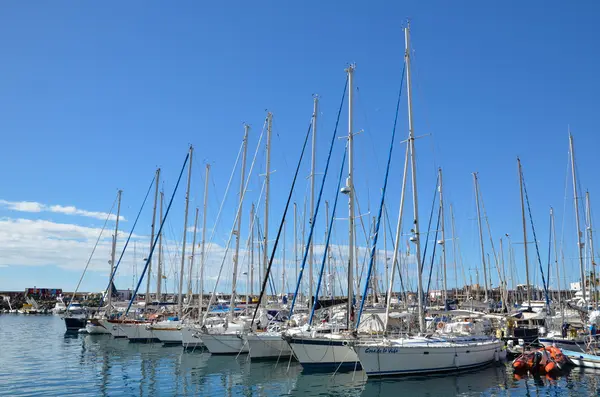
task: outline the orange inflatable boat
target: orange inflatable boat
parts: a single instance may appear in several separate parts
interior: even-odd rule
[[[518,374],[529,372],[539,374],[555,374],[560,372],[568,365],[569,361],[559,348],[551,346],[549,347],[545,347],[535,351],[525,353],[515,359],[512,364],[514,372]]]

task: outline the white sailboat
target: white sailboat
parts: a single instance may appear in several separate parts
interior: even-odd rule
[[[367,376],[379,376],[452,371],[477,367],[499,359],[503,345],[502,341],[492,337],[481,335],[456,336],[452,334],[447,335],[441,334],[435,336],[425,335],[425,320],[423,304],[423,286],[421,274],[421,259],[416,176],[416,164],[411,94],[410,53],[410,31],[408,25],[405,29],[406,50],[405,54],[408,102],[409,137],[408,141],[411,163],[414,220],[412,225],[413,233],[411,240],[416,246],[416,260],[417,264],[419,335],[394,337],[386,336],[370,339],[365,338],[359,339],[353,343],[353,347]],[[391,279],[388,292],[391,292],[391,285],[395,268],[393,267]],[[385,322],[387,331],[387,323],[389,316],[389,302]],[[400,220],[398,221],[397,239],[400,234]],[[398,244],[396,244],[394,256],[397,256]]]
[[[306,326],[299,329],[289,329],[284,335],[290,346],[294,355],[301,364],[304,370],[323,371],[331,370],[360,369],[360,365],[356,354],[349,344],[354,338],[347,330],[352,329],[354,314],[354,279],[353,275],[354,263],[354,194],[353,175],[354,171],[353,164],[353,81],[354,65],[350,65],[346,70],[348,78],[348,175],[343,192],[348,194],[349,212],[348,275],[348,301],[345,315],[346,319],[345,323],[333,325],[334,329],[329,329],[327,333]]]
[[[207,326],[206,322],[208,311],[214,299],[217,285],[215,285],[215,290],[212,295],[204,319],[204,323],[203,332],[201,338],[208,351],[212,354],[231,354],[248,353],[248,348],[242,336],[247,327],[245,322],[238,319],[234,319],[234,314],[236,303],[236,289],[238,266],[241,224],[243,201],[247,185],[245,174],[247,149],[249,126],[245,125],[241,171],[241,178],[239,196],[239,204],[236,212],[235,227],[231,234],[236,236],[236,246],[233,261],[233,268],[232,289],[229,312],[224,323],[213,326]],[[268,140],[269,140],[271,128],[271,113],[267,114],[267,122]]]

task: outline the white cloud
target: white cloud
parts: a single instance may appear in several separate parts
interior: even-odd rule
[[[25,201],[17,202],[13,202],[4,200],[0,200],[0,206],[13,211],[38,213],[41,212],[49,212],[88,217],[103,220],[107,219],[108,213],[102,212],[90,211],[79,209],[73,206],[52,205],[48,205],[36,202]],[[109,220],[114,221],[116,220],[116,215],[111,213]],[[118,218],[122,221],[126,220],[122,215]]]

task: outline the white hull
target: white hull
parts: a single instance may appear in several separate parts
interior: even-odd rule
[[[249,333],[244,336],[246,340],[249,354],[252,359],[258,359],[262,358],[269,359],[277,359],[283,357],[289,357],[292,353],[290,346],[282,337],[281,333],[277,332],[264,332],[262,333]]]
[[[362,368],[356,353],[349,345],[347,339],[321,337],[317,338],[302,336],[289,339],[289,344],[294,355],[305,370],[324,371],[335,371],[339,369],[353,370]]]
[[[112,321],[112,322],[106,319],[99,319],[100,324],[102,324],[110,333],[113,337],[118,338],[126,338],[127,336],[122,328],[123,326],[127,325],[120,322]]]
[[[444,339],[432,339],[416,338],[414,339],[403,339],[387,341],[358,343],[354,348],[360,360],[363,369],[368,376],[381,376],[430,373],[461,370],[478,367],[500,359],[502,352],[503,343],[499,340],[486,338],[464,338],[449,342]]]
[[[569,358],[574,365],[587,368],[600,369],[600,356],[596,356],[579,352],[571,351],[567,350],[563,350],[563,354]]]
[[[231,354],[248,353],[248,347],[241,335],[236,333],[222,334],[205,334],[207,333],[201,335],[202,340],[208,351],[212,354]]]
[[[179,328],[173,327],[175,328],[152,328],[151,330],[153,337],[159,339],[163,344],[178,345],[182,345],[182,334]]]
[[[96,325],[89,323],[87,323],[85,328],[88,334],[93,334],[97,335],[104,334],[111,334],[110,331],[103,326],[101,325]]]
[[[203,346],[203,342],[201,336],[200,328],[194,325],[188,325],[181,328],[182,339],[182,343],[184,348],[195,348]]]
[[[140,342],[145,343],[156,342],[160,341],[154,337],[151,331],[148,327],[151,324],[145,323],[124,323],[120,324],[121,331],[123,331],[130,342]]]

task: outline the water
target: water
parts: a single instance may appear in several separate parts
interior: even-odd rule
[[[244,357],[221,357],[199,352],[184,352],[181,347],[163,347],[157,344],[131,344],[126,340],[116,340],[108,335],[65,335],[63,322],[56,316],[28,316],[2,314],[0,318],[0,396],[49,396],[66,395],[89,396],[263,396],[426,396],[583,396],[600,395],[600,372],[576,369],[558,379],[534,378],[516,379],[504,365],[495,365],[472,372],[455,375],[367,380],[363,372],[338,374],[333,377],[329,374],[303,374],[298,363],[284,361],[277,364],[270,362],[250,362]]]

